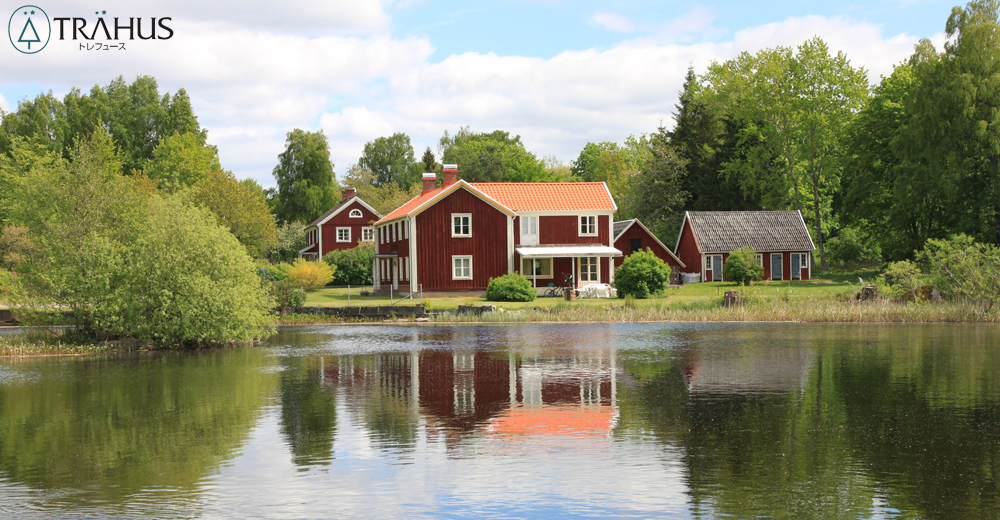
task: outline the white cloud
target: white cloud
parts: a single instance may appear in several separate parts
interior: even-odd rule
[[[241,26],[210,20],[219,7],[207,6],[202,21],[177,20],[174,39],[163,41],[135,41],[126,52],[92,52],[76,50],[79,43],[54,41],[43,53],[31,56],[19,55],[10,47],[0,46],[0,63],[4,63],[3,84],[38,84],[62,93],[74,85],[85,89],[119,75],[149,74],[158,79],[162,91],[188,90],[201,123],[209,129],[209,141],[218,145],[223,165],[241,177],[252,176],[265,185],[274,185],[270,173],[284,145],[285,133],[293,128],[323,129],[329,138],[332,159],[339,174],[359,158],[364,142],[399,131],[408,133],[418,149],[435,144],[444,130],[454,131],[466,124],[479,131],[502,129],[518,135],[537,156],[554,155],[569,162],[588,141],[621,141],[629,135],[655,131],[659,123],[672,124],[671,115],[689,63],[702,73],[710,62],[777,45],[794,46],[817,34],[835,51],[844,50],[855,65],[866,66],[873,81],[910,55],[917,38],[904,34],[883,37],[878,26],[842,18],[802,17],[740,30],[727,41],[682,43],[712,32],[713,12],[696,8],[659,29],[659,34],[626,41],[605,50],[570,50],[547,59],[468,52],[431,63],[434,46],[426,37],[401,39],[376,31],[366,35],[313,36],[259,28],[249,17]],[[368,29],[382,23],[362,12],[351,14],[355,28]],[[334,16],[333,12],[317,11],[320,18]],[[182,8],[163,3],[164,12]]]
[[[636,30],[637,26],[629,19],[621,15],[614,13],[597,13],[592,18],[593,21],[602,26],[613,31],[624,32],[630,32]]]
[[[0,111],[2,111],[6,112],[10,111],[10,106],[5,97],[1,94],[0,95]]]

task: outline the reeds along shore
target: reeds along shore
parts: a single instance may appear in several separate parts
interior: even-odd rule
[[[719,306],[675,306],[665,305],[631,306],[623,304],[598,307],[586,307],[570,304],[558,305],[549,309],[528,309],[520,311],[486,313],[478,315],[468,314],[451,314],[434,316],[432,320],[437,323],[460,322],[640,322],[663,321],[692,322],[782,322],[823,323],[911,323],[1000,322],[1000,313],[965,304],[946,303],[937,305],[879,301],[875,302],[836,302],[830,301],[780,302],[763,302],[728,308]]]

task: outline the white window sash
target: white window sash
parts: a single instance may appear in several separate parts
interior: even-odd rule
[[[351,243],[351,227],[337,227],[336,230],[336,243]]]
[[[349,218],[360,218],[363,216],[361,211],[358,209],[352,209],[349,214]]]
[[[472,218],[471,214],[462,214],[456,213],[451,215],[451,237],[472,237],[472,226],[471,222]]]

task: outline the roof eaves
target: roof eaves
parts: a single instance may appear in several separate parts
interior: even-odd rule
[[[806,232],[806,236],[809,237],[809,240],[812,247],[812,251],[816,250],[816,246],[811,237],[811,233],[809,233],[808,228],[805,223],[801,210],[798,210],[798,214],[801,222]]]
[[[628,225],[624,227],[624,229],[615,236],[612,241],[613,242],[617,241],[619,237],[621,237],[627,230],[631,228],[631,226],[639,219],[632,219],[628,221],[629,223]]]

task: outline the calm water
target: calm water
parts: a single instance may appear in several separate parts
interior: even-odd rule
[[[1000,327],[972,325],[714,325],[656,324],[413,328],[378,326],[285,328],[264,347],[226,351],[0,361],[0,517],[51,516],[262,517],[501,517],[580,516],[714,518],[1000,518]]]

